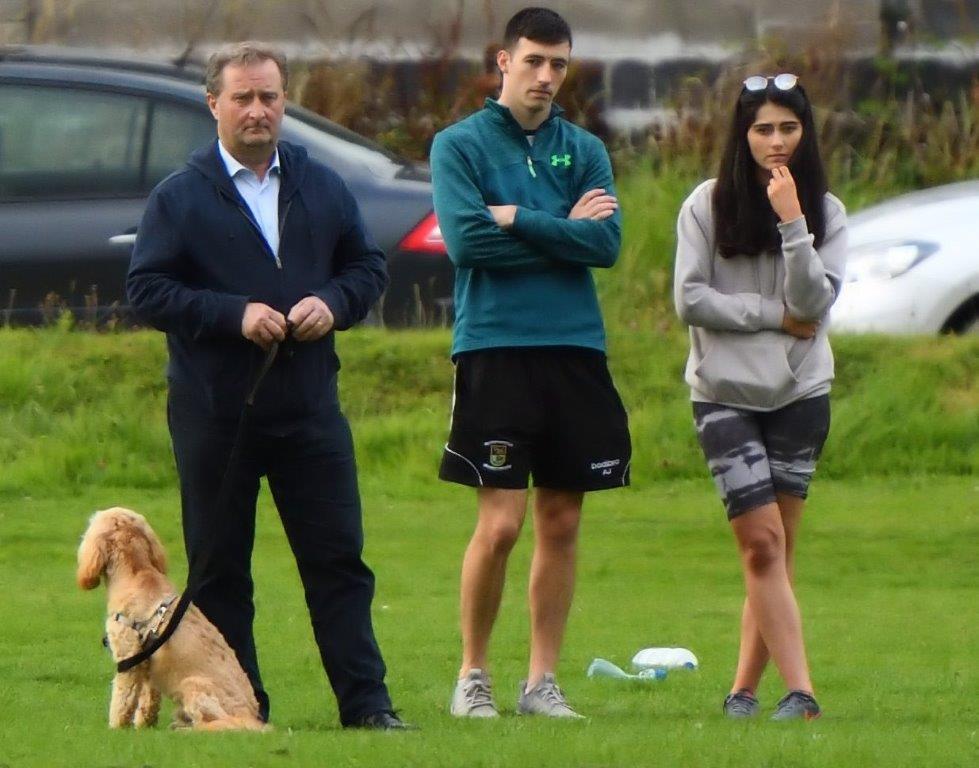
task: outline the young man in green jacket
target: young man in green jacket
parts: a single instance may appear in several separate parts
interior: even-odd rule
[[[552,103],[567,73],[572,33],[560,15],[543,8],[526,8],[509,20],[497,62],[503,76],[500,100],[436,135],[431,154],[435,209],[456,272],[453,353],[456,369],[452,423],[439,477],[477,488],[478,521],[463,561],[461,584],[462,664],[450,711],[460,717],[497,717],[487,669],[488,642],[501,600],[507,560],[526,516],[528,478],[533,476],[535,544],[530,579],[531,649],[528,678],[519,686],[518,713],[577,718],[555,682],[555,671],[573,593],[577,538],[584,492],[628,485],[631,450],[626,414],[606,367],[604,329],[590,267],[612,267],[619,252],[621,223],[608,156],[600,139],[561,118],[561,109]]]

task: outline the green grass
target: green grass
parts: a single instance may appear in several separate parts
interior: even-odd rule
[[[448,420],[452,377],[448,331],[387,332],[365,328],[340,335],[341,394],[355,431],[364,500],[368,560],[379,576],[375,616],[396,703],[422,731],[393,737],[343,732],[311,636],[295,567],[267,494],[261,498],[255,566],[258,611],[257,636],[277,730],[268,734],[113,733],[105,728],[112,664],[100,645],[105,591],[81,594],[73,587],[74,551],[90,511],[121,503],[145,512],[168,545],[178,584],[184,578],[176,481],[164,415],[166,355],[162,335],[151,332],[84,334],[61,322],[44,330],[0,330],[0,768],[28,766],[523,765],[554,766],[902,766],[973,765],[979,752],[979,616],[975,596],[979,563],[979,338],[834,338],[837,364],[832,427],[802,531],[797,571],[812,666],[825,717],[814,724],[728,723],[718,713],[734,667],[741,586],[734,546],[696,443],[682,373],[688,343],[669,305],[676,211],[699,174],[680,170],[651,174],[638,167],[619,181],[626,217],[623,249],[617,268],[596,275],[610,331],[610,365],[630,415],[634,446],[633,488],[589,496],[582,536],[580,578],[560,678],[588,723],[552,723],[506,717],[496,723],[459,723],[445,709],[458,662],[457,598],[459,562],[473,523],[473,493],[434,481]],[[492,652],[500,702],[511,714],[517,682],[525,671],[528,629],[524,596],[530,545],[529,530],[516,551]],[[645,685],[586,680],[584,670],[595,655],[625,665],[642,646],[689,646],[701,659],[701,670]],[[866,184],[849,190],[846,198],[866,203],[882,192]],[[760,694],[769,709],[782,691],[770,676]]]
[[[451,375],[447,331],[393,333],[364,329],[341,335],[342,395],[355,430],[365,505],[368,560],[377,573],[376,624],[397,705],[422,731],[394,737],[342,732],[312,640],[294,564],[267,494],[262,495],[256,559],[258,640],[277,730],[263,735],[204,735],[168,732],[109,733],[105,724],[112,666],[100,643],[105,592],[78,593],[73,582],[75,548],[90,511],[119,503],[144,511],[164,539],[183,583],[178,498],[164,419],[163,339],[156,333],[80,334],[60,328],[0,331],[0,721],[0,766],[531,765],[545,766],[972,765],[979,748],[979,610],[976,606],[979,527],[979,339],[838,338],[833,430],[814,487],[801,538],[797,572],[812,665],[825,718],[809,726],[729,723],[717,714],[735,663],[741,582],[733,543],[695,441],[681,373],[686,347],[684,334],[664,317],[662,329],[615,327],[610,338],[612,368],[630,413],[635,446],[634,488],[589,496],[582,536],[580,578],[560,676],[575,704],[592,717],[587,723],[551,723],[506,717],[498,723],[458,723],[445,713],[458,658],[457,586],[459,562],[473,522],[473,493],[433,480],[447,424]],[[500,702],[510,713],[527,655],[526,580],[531,536],[525,535],[515,554],[492,655]],[[701,659],[701,670],[646,685],[587,680],[583,671],[596,655],[624,665],[642,646],[689,646]],[[760,692],[767,708],[782,694],[771,675]]]
[[[162,335],[154,332],[85,334],[51,328],[40,331],[0,328],[0,497],[84,491],[94,486],[121,486],[154,489],[173,488],[175,479],[165,421],[164,346]],[[826,478],[837,478],[979,473],[979,338],[922,338],[847,337],[834,339],[838,374],[833,397],[834,424],[819,472]],[[360,464],[365,478],[381,478],[392,491],[410,492],[433,477],[445,437],[450,407],[452,372],[448,357],[449,331],[400,332],[360,329],[340,335],[342,399],[357,432]],[[672,321],[659,329],[616,329],[610,336],[610,365],[629,412],[635,447],[633,473],[636,481],[701,478],[706,470],[692,430],[688,394],[681,377],[687,349],[686,335]]]
[[[578,586],[560,676],[573,702],[591,718],[582,724],[519,719],[512,714],[517,682],[525,672],[528,625],[524,598],[530,542],[525,536],[514,554],[492,656],[503,720],[491,723],[459,723],[445,709],[458,662],[457,571],[473,518],[471,492],[429,481],[408,494],[386,492],[383,477],[365,477],[366,557],[377,573],[376,628],[388,664],[390,688],[405,717],[421,726],[421,732],[392,736],[342,732],[313,643],[292,558],[267,494],[261,496],[255,564],[258,644],[273,705],[274,732],[261,735],[107,731],[106,714],[112,666],[100,643],[105,590],[79,594],[73,586],[74,549],[90,510],[118,503],[132,505],[148,515],[176,561],[174,579],[183,579],[177,500],[174,491],[92,486],[79,494],[8,498],[0,512],[0,627],[0,766],[20,766],[528,765],[551,766],[743,766],[970,765],[979,749],[979,641],[975,586],[978,576],[979,484],[973,476],[878,480],[816,481],[800,540],[797,575],[812,666],[825,717],[812,724],[731,723],[718,713],[735,661],[741,586],[734,546],[708,479],[654,483],[588,497],[582,535]],[[640,647],[676,644],[693,649],[702,664],[698,672],[673,673],[663,682],[638,684],[585,678],[589,660],[598,655],[624,665]],[[767,710],[783,691],[770,673],[759,692]]]

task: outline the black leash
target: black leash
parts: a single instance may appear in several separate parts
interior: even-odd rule
[[[150,642],[138,653],[117,663],[117,671],[121,673],[129,670],[147,660],[161,647],[165,644],[177,628],[204,581],[204,576],[213,558],[216,538],[212,530],[211,544],[190,566],[186,587],[175,606],[168,624],[158,636],[150,635]],[[230,498],[234,470],[238,465],[247,427],[248,418],[260,385],[274,363],[279,350],[279,342],[273,342],[266,354],[261,365],[254,378],[241,413],[236,434],[219,490],[216,507],[219,514],[212,517],[212,522],[230,509]]]

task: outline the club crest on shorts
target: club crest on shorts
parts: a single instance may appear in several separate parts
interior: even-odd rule
[[[488,450],[487,462],[482,465],[489,470],[506,470],[511,468],[509,450],[514,445],[510,442],[496,440],[498,441],[487,441],[483,444]]]

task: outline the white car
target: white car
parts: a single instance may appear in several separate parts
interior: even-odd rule
[[[841,294],[831,312],[831,330],[839,332],[875,332],[899,334],[975,333],[979,332],[979,180],[937,187],[900,196],[854,214],[849,221],[849,246],[845,279]]]

